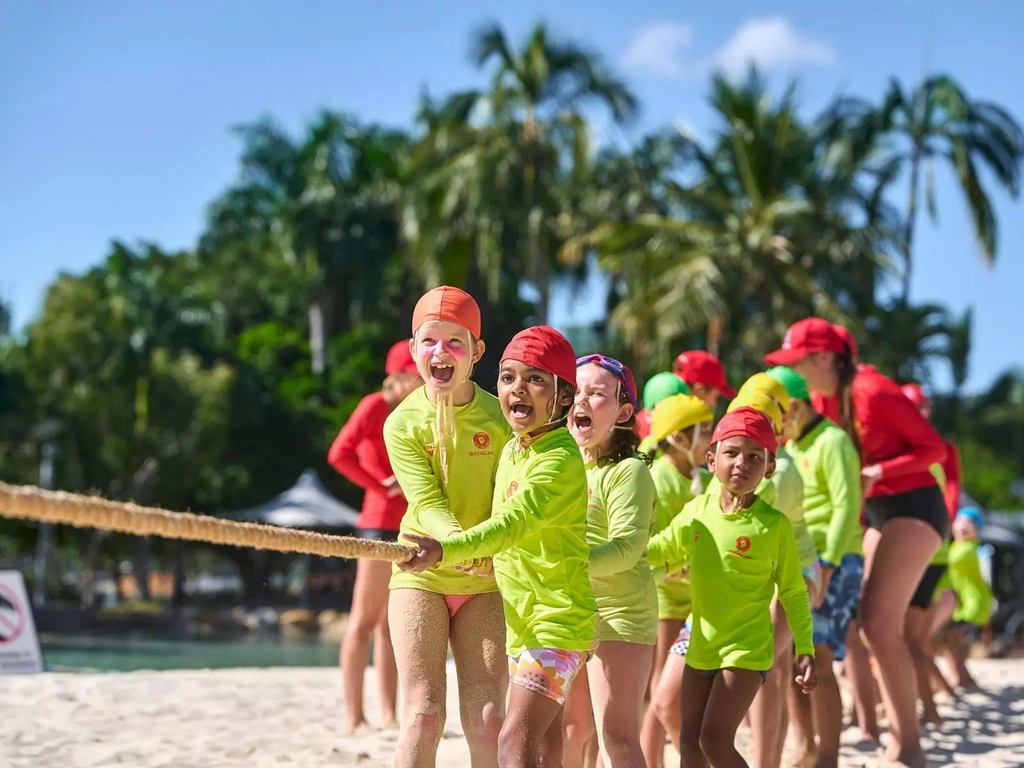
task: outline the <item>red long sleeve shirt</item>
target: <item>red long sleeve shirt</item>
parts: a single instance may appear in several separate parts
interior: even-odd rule
[[[960,507],[960,498],[962,482],[961,465],[958,449],[952,442],[945,440],[946,456],[942,466],[946,478],[945,497],[945,502],[950,515],[950,520],[954,519]]]
[[[379,392],[367,396],[362,399],[332,444],[328,454],[328,463],[346,478],[366,491],[357,527],[361,529],[376,529],[397,532],[408,504],[403,496],[388,497],[381,482],[393,476],[383,436],[384,423],[391,410],[383,394]]]
[[[882,477],[866,493],[867,498],[896,495],[937,484],[930,470],[931,465],[944,462],[947,451],[944,441],[895,383],[870,366],[861,365],[853,383],[854,413],[862,449],[864,466],[879,465]]]
[[[642,409],[636,413],[636,430],[641,438],[646,438],[650,435],[651,429],[651,413],[646,409]]]

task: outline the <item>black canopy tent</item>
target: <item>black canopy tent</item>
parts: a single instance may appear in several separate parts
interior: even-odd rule
[[[250,509],[233,513],[230,517],[239,521],[254,522],[277,526],[318,530],[350,531],[355,528],[359,518],[359,513],[333,496],[321,482],[315,470],[307,469],[292,487],[266,502]],[[306,555],[303,561],[306,574],[300,596],[300,605],[307,608],[310,603],[310,575],[313,570],[312,556]]]
[[[353,529],[358,521],[359,513],[337,499],[326,489],[313,469],[307,469],[300,477],[294,486],[268,501],[250,509],[234,513],[231,517],[240,521],[255,522],[286,527],[317,529]]]

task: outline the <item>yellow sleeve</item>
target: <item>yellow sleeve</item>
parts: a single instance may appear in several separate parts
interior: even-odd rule
[[[785,611],[787,620],[794,637],[796,655],[814,655],[813,636],[813,624],[807,588],[802,575],[799,556],[791,524],[783,514],[779,513],[779,520],[777,531],[779,549],[775,574],[779,600]]]
[[[604,490],[604,498],[608,514],[608,542],[592,549],[590,553],[589,574],[593,577],[604,577],[632,568],[643,555],[648,541],[655,500],[655,486],[649,470],[639,460],[628,460],[619,463],[607,476],[607,486]]]
[[[861,461],[852,442],[844,433],[837,433],[841,437],[823,445],[820,457],[821,465],[833,510],[826,537],[824,550],[820,554],[821,560],[834,569],[839,565],[851,539],[855,538],[859,530],[862,499]]]
[[[442,561],[445,565],[492,556],[509,548],[526,536],[551,523],[552,500],[563,494],[566,483],[565,475],[568,456],[564,450],[551,450],[540,455],[529,468],[529,483],[525,482],[511,499],[506,500],[500,510],[493,510],[491,518],[467,530],[441,541],[444,553]],[[583,477],[583,488],[586,483],[582,462],[577,452],[576,459]]]
[[[447,496],[441,487],[441,481],[434,473],[425,447],[405,432],[390,418],[385,422],[384,437],[389,459],[395,476],[408,502],[408,512],[415,512],[417,521],[422,525],[427,535],[440,540],[462,531],[461,525],[450,509]]]
[[[685,564],[691,535],[691,523],[694,511],[707,497],[701,496],[687,503],[679,514],[675,516],[667,527],[649,540],[646,551],[651,568],[673,574]]]

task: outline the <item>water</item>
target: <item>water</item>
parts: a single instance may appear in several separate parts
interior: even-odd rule
[[[58,635],[40,637],[47,669],[119,671],[255,667],[337,667],[339,643],[322,643],[316,640],[285,639],[265,636],[226,640],[172,640],[143,637],[123,637]]]

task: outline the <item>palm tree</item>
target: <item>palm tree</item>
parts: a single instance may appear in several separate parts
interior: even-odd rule
[[[930,381],[931,363],[946,356],[949,345],[951,326],[946,308],[936,304],[905,306],[899,300],[890,306],[877,308],[864,322],[864,338],[865,359],[887,375],[900,381]]]
[[[306,285],[312,369],[318,374],[324,371],[326,339],[333,329],[336,309],[340,307],[349,323],[356,323],[379,303],[384,268],[397,249],[398,224],[395,212],[399,194],[398,178],[408,145],[405,135],[374,126],[362,127],[350,118],[324,111],[307,128],[304,136],[296,141],[269,119],[235,129],[243,141],[240,181],[211,206],[200,250],[207,253],[248,241],[258,250],[277,252],[298,271]]]
[[[832,110],[836,131],[850,134],[861,149],[880,144],[884,149],[882,162],[910,168],[904,239],[904,267],[901,279],[901,302],[908,304],[913,265],[912,251],[918,204],[921,192],[921,175],[924,171],[924,192],[927,209],[933,220],[937,217],[934,190],[934,165],[937,160],[949,163],[966,198],[976,237],[986,264],[992,265],[997,253],[997,221],[979,173],[980,166],[986,166],[998,183],[1016,199],[1020,189],[1021,162],[1024,157],[1024,130],[1007,111],[992,103],[970,99],[960,85],[946,74],[926,77],[911,94],[898,81],[892,80],[879,108],[858,98],[838,99]],[[895,181],[895,175],[885,182]]]
[[[444,274],[464,274],[471,261],[485,274],[492,297],[497,291],[501,276],[511,270],[523,273],[537,291],[537,319],[546,323],[549,303],[552,262],[572,213],[571,184],[582,177],[589,162],[588,126],[579,111],[590,102],[606,106],[616,121],[625,121],[636,115],[637,101],[624,84],[608,73],[598,55],[574,43],[554,39],[544,24],[538,24],[517,52],[502,29],[494,24],[482,28],[474,37],[472,57],[478,67],[492,67],[491,88],[487,91],[471,90],[453,95],[443,105],[427,104],[421,115],[430,130],[413,155],[414,198],[405,211],[406,240],[419,241],[417,260],[431,281]],[[525,268],[513,266],[525,254]]]
[[[816,130],[799,119],[792,85],[779,99],[771,100],[765,80],[752,68],[744,81],[735,84],[718,75],[713,80],[710,100],[720,123],[707,145],[681,131],[673,143],[677,156],[673,171],[653,184],[662,210],[622,220],[606,218],[572,246],[596,251],[601,267],[614,274],[627,274],[628,294],[612,314],[612,323],[638,341],[637,358],[661,357],[666,348],[707,329],[706,347],[723,346],[734,364],[757,365],[762,351],[777,342],[788,322],[813,312],[844,320],[845,310],[873,295],[874,275],[888,264],[882,248],[890,239],[891,218],[880,204],[873,217],[867,216],[869,195],[860,189],[841,147],[824,143]]]

